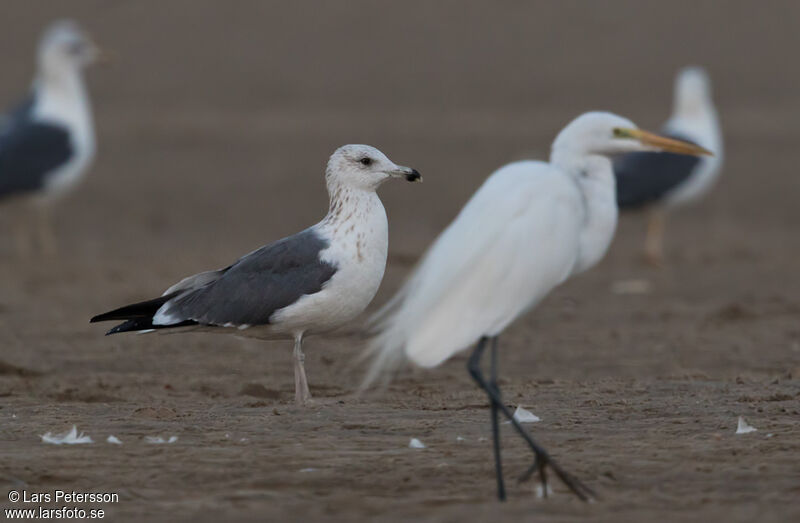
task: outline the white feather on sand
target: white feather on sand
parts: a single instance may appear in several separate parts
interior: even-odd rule
[[[409,443],[409,448],[418,449],[422,449],[426,448],[425,444],[420,441],[420,440],[416,438],[412,438]]]
[[[179,438],[176,436],[171,436],[167,439],[161,436],[146,436],[145,439],[146,442],[152,444],[166,444],[164,443],[170,444],[176,442]]]
[[[745,421],[744,417],[740,416],[738,419],[737,429],[735,434],[739,435],[740,434],[744,434],[757,431],[757,429],[749,424]]]
[[[93,443],[93,440],[82,432],[79,434],[75,425],[73,425],[71,430],[62,434],[53,434],[49,432],[41,436],[42,442],[45,443],[57,445],[66,444],[88,444]]]
[[[513,417],[518,423],[533,423],[541,421],[541,418],[540,418],[531,412],[519,406],[518,405],[515,411]],[[510,421],[506,421],[505,424],[510,424]]]

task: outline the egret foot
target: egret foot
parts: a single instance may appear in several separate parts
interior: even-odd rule
[[[549,455],[544,448],[539,445],[514,417],[513,414],[503,402],[499,388],[496,384],[496,376],[493,376],[493,383],[487,382],[480,367],[481,358],[488,338],[482,337],[468,361],[468,370],[475,381],[487,394],[492,407],[493,418],[497,411],[507,418],[516,431],[527,443],[535,455],[534,463],[519,481],[527,480],[534,472],[538,471],[543,490],[543,496],[547,496],[547,470],[548,466],[564,484],[581,500],[587,502],[594,500],[597,496],[591,489],[562,469]],[[498,493],[498,500],[503,501],[505,496],[500,459],[499,434],[493,419],[493,432],[495,439],[495,452]],[[496,371],[496,362],[493,362],[493,370]],[[496,343],[496,336],[493,340],[493,349]]]
[[[537,470],[542,488],[542,497],[548,497],[549,492],[547,474],[547,467],[549,466],[566,486],[583,501],[590,502],[597,498],[596,493],[582,482],[561,468],[557,463],[552,460],[547,453],[539,454],[533,449],[536,455],[533,463],[525,473],[519,478],[518,482],[522,483],[530,479]]]

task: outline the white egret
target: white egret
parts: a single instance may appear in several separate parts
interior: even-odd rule
[[[712,152],[713,156],[694,157],[669,153],[637,152],[627,154],[615,159],[614,170],[616,174],[618,203],[621,209],[650,208],[644,253],[646,261],[654,265],[661,265],[663,258],[664,229],[667,211],[672,208],[697,201],[711,189],[720,172],[723,159],[723,148],[721,131],[711,94],[710,80],[706,72],[698,67],[688,67],[680,71],[675,80],[675,88],[673,114],[662,129],[664,135],[698,144]]]
[[[454,220],[432,244],[398,294],[372,319],[377,332],[367,351],[375,358],[365,381],[366,385],[405,359],[423,367],[434,367],[477,341],[467,367],[471,375],[488,396],[491,405],[498,494],[501,500],[505,498],[498,432],[498,413],[502,413],[529,445],[537,458],[525,477],[537,470],[546,493],[546,467],[550,467],[573,492],[585,500],[592,498],[592,491],[558,466],[515,419],[502,400],[496,377],[497,336],[512,322],[570,276],[587,269],[603,258],[618,223],[614,176],[609,155],[633,151],[662,150],[685,154],[707,154],[704,149],[686,142],[666,138],[638,129],[631,121],[603,111],[582,114],[563,129],[552,144],[550,162],[526,161],[511,163],[495,171],[476,192]],[[491,344],[491,374],[487,381],[479,364],[486,345]]]
[[[125,320],[106,334],[179,328],[228,333],[261,339],[294,338],[295,400],[303,405],[311,399],[304,366],[303,335],[331,330],[349,321],[362,312],[374,297],[384,274],[388,247],[388,225],[385,210],[375,190],[389,178],[401,178],[411,181],[422,180],[416,169],[397,165],[375,148],[364,145],[348,145],[338,148],[329,159],[326,175],[327,188],[330,198],[329,211],[322,221],[303,231],[264,246],[244,256],[227,268],[205,272],[186,278],[165,291],[162,297],[126,306],[94,317],[90,321]]]

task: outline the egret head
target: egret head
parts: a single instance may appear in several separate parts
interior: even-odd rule
[[[39,69],[46,75],[58,75],[79,70],[95,62],[99,55],[99,50],[75,22],[68,20],[60,20],[50,25],[45,31],[40,41],[38,52]]]
[[[419,172],[412,168],[398,165],[392,162],[389,158],[376,148],[366,145],[356,145],[352,144],[340,147],[330,157],[326,171],[326,178],[329,184],[333,183],[364,190],[375,190],[381,183],[390,178],[403,178],[412,182],[422,180]]]
[[[709,76],[702,67],[692,66],[681,69],[675,79],[674,112],[682,116],[687,117],[704,112],[711,106],[711,86]]]
[[[627,119],[608,112],[589,112],[577,117],[560,132],[553,144],[553,155],[587,156],[592,155],[608,156],[630,152],[643,151],[660,151],[691,155],[712,155],[709,151],[692,143],[665,137],[646,131],[638,129],[634,123]]]

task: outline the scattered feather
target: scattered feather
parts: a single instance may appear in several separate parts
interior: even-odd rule
[[[541,418],[540,418],[531,412],[523,408],[518,406],[515,411],[513,417],[518,423],[533,423],[541,421]],[[506,421],[505,424],[510,424],[512,421]]]
[[[120,445],[123,443],[117,437],[113,435],[109,435],[107,438],[107,443],[112,444]]]
[[[527,410],[523,408],[518,406],[516,409],[513,417],[520,423],[533,423],[541,421],[539,417]]]
[[[84,444],[93,443],[93,440],[82,432],[79,434],[75,425],[72,428],[69,432],[59,435],[55,435],[49,432],[41,436],[42,442],[55,445],[68,444]]]
[[[160,436],[146,436],[145,439],[146,442],[152,444],[162,444],[166,443],[170,444],[176,442],[179,438],[176,436],[170,436],[167,440]]]
[[[652,286],[649,281],[640,279],[634,279],[630,280],[621,280],[613,283],[611,289],[614,294],[623,295],[632,295],[647,294],[652,290]]]
[[[409,445],[409,448],[419,449],[423,449],[427,447],[422,443],[419,439],[415,438],[411,438]]]
[[[738,419],[738,424],[736,434],[744,434],[757,431],[756,428],[748,424],[741,415]]]
[[[457,436],[456,439],[457,442],[460,442],[465,441],[465,438],[461,436]]]

